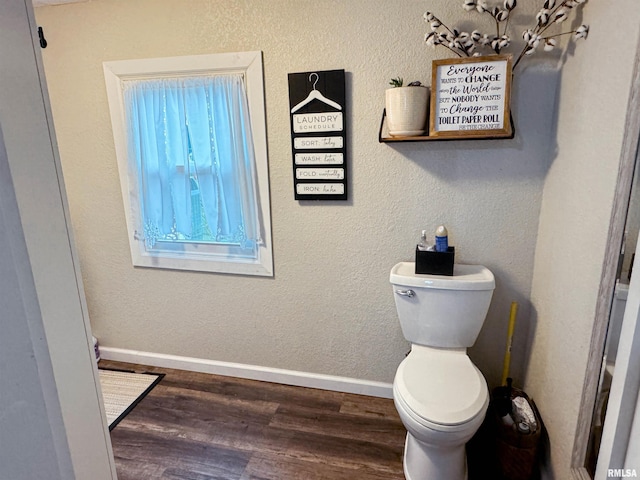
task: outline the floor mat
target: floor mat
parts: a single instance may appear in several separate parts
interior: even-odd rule
[[[157,374],[137,373],[113,370],[99,369],[99,373],[100,381],[109,428],[111,430],[151,391],[164,376],[164,374]]]

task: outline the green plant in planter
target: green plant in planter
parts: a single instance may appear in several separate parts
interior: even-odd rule
[[[392,78],[389,83],[392,87],[385,90],[385,105],[388,127],[390,135],[395,136],[410,136],[420,135],[424,132],[428,107],[429,89],[423,86],[420,81],[414,81],[405,86],[402,77]]]
[[[402,87],[404,82],[402,77],[398,77],[393,79],[388,83],[393,86],[392,87],[396,88],[398,87]],[[422,86],[422,83],[419,81],[414,81],[410,83],[406,86],[412,87],[413,86]]]

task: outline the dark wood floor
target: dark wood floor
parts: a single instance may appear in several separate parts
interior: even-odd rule
[[[100,367],[146,372],[165,373],[165,378],[112,430],[111,435],[118,476],[120,480],[166,479],[177,480],[403,480],[402,455],[406,432],[397,414],[392,400],[183,371],[101,360]],[[469,453],[470,479],[495,479],[499,476],[487,474],[483,449],[486,443],[480,439]]]
[[[405,431],[391,400],[226,377],[107,361],[102,360],[100,367],[138,371],[165,373],[164,379],[110,432],[119,480],[167,479],[178,480],[284,480],[293,479],[316,480],[400,480],[404,479],[401,462]]]

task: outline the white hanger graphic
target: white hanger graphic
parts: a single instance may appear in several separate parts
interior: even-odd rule
[[[316,89],[316,85],[319,79],[319,75],[316,73],[311,73],[309,77],[309,82],[311,82],[311,79],[315,74],[316,78],[313,84],[313,90],[309,94],[306,99],[299,103],[291,109],[291,113],[294,113],[309,103],[314,100],[318,100],[339,110],[342,109],[341,105],[327,98],[320,92]]]

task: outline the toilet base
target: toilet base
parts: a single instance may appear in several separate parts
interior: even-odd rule
[[[406,480],[438,480],[442,479],[453,480],[468,480],[468,474],[465,444],[453,447],[439,447],[425,444],[419,441],[409,433],[407,433],[403,460],[403,469]]]

